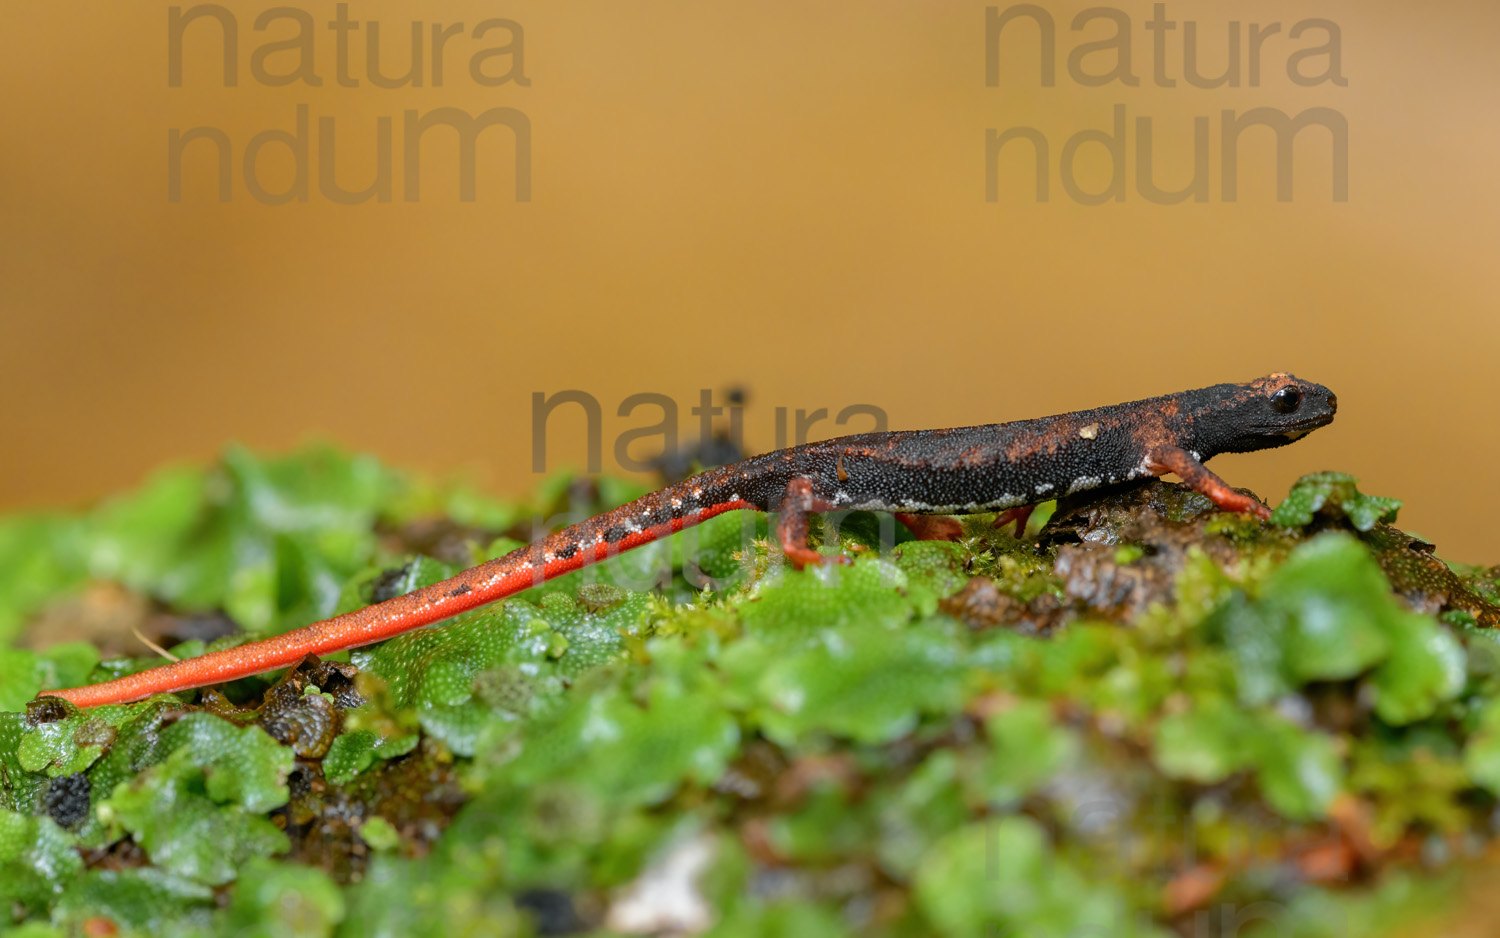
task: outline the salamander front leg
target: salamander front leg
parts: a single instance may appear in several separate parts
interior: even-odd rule
[[[1262,519],[1268,519],[1272,513],[1269,508],[1254,498],[1235,491],[1221,478],[1208,469],[1190,453],[1177,446],[1158,446],[1147,455],[1147,468],[1159,475],[1169,472],[1177,474],[1188,487],[1208,497],[1220,510],[1253,514]]]
[[[811,480],[804,478],[796,478],[789,483],[778,511],[777,534],[784,554],[796,570],[810,564],[833,563],[852,563],[849,557],[842,555],[824,555],[808,546],[807,542],[809,514],[829,510],[833,507],[831,503],[815,494]]]

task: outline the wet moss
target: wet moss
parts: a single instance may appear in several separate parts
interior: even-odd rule
[[[147,667],[149,658],[100,661],[94,645],[0,647],[0,893],[13,921],[33,930],[362,935],[379,926],[405,934],[679,931],[822,934],[1191,934],[1236,928],[1253,912],[1284,933],[1325,934],[1341,917],[1371,934],[1450,895],[1434,872],[1491,849],[1500,777],[1500,643],[1494,641],[1500,570],[1444,564],[1431,545],[1395,527],[1397,501],[1362,494],[1351,477],[1325,472],[1298,482],[1269,523],[1219,513],[1201,496],[1157,481],[1047,506],[1019,536],[990,517],[965,518],[958,542],[913,541],[880,515],[833,517],[815,528],[856,560],[851,566],[786,570],[761,518],[731,516],[430,630],[236,685],[83,712],[55,699],[26,704],[39,689]],[[62,599],[102,574],[165,618],[154,634],[193,639],[180,653],[284,628],[418,586],[515,545],[531,513],[602,509],[630,489],[551,479],[528,504],[494,502],[324,449],[270,461],[236,449],[210,471],[177,470],[87,516],[0,522],[0,550],[32,583],[0,563],[0,629],[15,637],[40,613],[52,627],[72,613]],[[174,628],[197,617],[238,623],[232,637]]]

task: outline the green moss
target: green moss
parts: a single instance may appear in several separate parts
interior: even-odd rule
[[[982,768],[982,794],[986,803],[997,806],[1015,805],[1053,779],[1076,760],[1080,746],[1073,731],[1058,724],[1050,707],[1040,701],[1021,700],[987,717],[985,727],[991,746]]]
[[[1277,905],[1269,926],[1327,935],[1342,915],[1369,935],[1444,892],[1410,861],[1415,843],[1433,859],[1492,846],[1491,815],[1500,792],[1500,645],[1488,627],[1500,590],[1495,569],[1444,566],[1422,542],[1390,526],[1398,502],[1360,493],[1351,478],[1329,472],[1298,481],[1270,524],[1218,513],[1200,496],[1160,482],[1061,507],[1045,529],[1041,511],[1020,540],[985,517],[966,520],[961,542],[916,542],[887,518],[859,512],[817,527],[856,562],[794,571],[782,564],[763,517],[732,514],[483,610],[352,653],[356,679],[306,666],[267,696],[268,679],[237,682],[207,710],[193,692],[82,712],[57,704],[21,711],[36,691],[150,666],[80,642],[44,650],[1,642],[0,735],[0,900],[25,929],[76,933],[96,915],[137,934],[609,933],[612,908],[669,877],[708,908],[715,934],[1166,935],[1183,926],[1183,883],[1212,868],[1223,880],[1198,901],[1233,915]],[[174,470],[84,516],[0,520],[0,640],[94,577],[112,579],[178,616],[219,609],[251,633],[273,632],[438,580],[463,564],[518,547],[531,515],[555,517],[580,490],[567,475],[549,478],[527,502],[494,502],[461,485],[429,486],[363,458],[318,448],[272,460],[234,449],[210,470]],[[1312,881],[1307,845],[1334,841],[1374,876],[1338,893]],[[318,713],[319,746],[284,732],[304,708]],[[640,491],[606,483],[592,512]],[[672,871],[692,844],[706,845],[692,869]]]
[[[344,734],[335,739],[329,751],[323,759],[323,770],[329,781],[339,784],[349,781],[375,763],[376,759],[387,759],[406,754],[416,747],[418,738],[414,733],[398,737],[384,737],[371,730],[365,729]]]
[[[1387,723],[1402,724],[1424,719],[1461,690],[1464,681],[1465,655],[1455,636],[1431,618],[1408,611],[1393,595],[1377,563],[1357,540],[1345,534],[1331,533],[1316,537],[1299,546],[1264,584],[1256,601],[1233,600],[1221,608],[1215,624],[1235,659],[1242,701],[1260,704],[1311,681],[1349,679],[1365,674],[1374,694],[1376,711]]]
[[[1254,722],[1232,702],[1216,697],[1206,697],[1197,701],[1193,709],[1167,715],[1157,725],[1153,739],[1154,758],[1161,770],[1170,777],[1205,784],[1218,783],[1254,761],[1244,742]]]
[[[599,684],[590,695],[571,695],[566,703],[532,724],[532,733],[520,745],[513,758],[492,769],[492,781],[523,787],[562,783],[621,806],[658,803],[673,794],[684,781],[708,785],[721,775],[740,738],[737,724],[723,708],[715,705],[713,688],[707,686],[706,675],[670,674],[649,682],[635,693]]]
[[[770,738],[788,747],[821,733],[869,744],[888,742],[912,731],[923,715],[952,714],[962,705],[962,684],[958,679],[959,645],[939,627],[928,630],[906,629],[892,631],[877,625],[850,625],[824,630],[817,641],[795,650],[786,650],[780,642],[745,641],[724,658],[724,666],[756,726]]]
[[[0,647],[0,711],[18,711],[24,709],[27,702],[43,690],[70,687],[86,682],[99,660],[99,653],[93,646],[80,642],[57,644],[41,654],[27,650]]]
[[[83,872],[83,861],[72,848],[72,838],[47,817],[31,817],[9,811],[0,811],[0,898],[32,910],[45,909],[63,890],[68,882]]]
[[[260,938],[331,936],[346,914],[345,900],[339,887],[321,872],[275,864],[262,860],[251,860],[240,870],[233,899],[224,922],[232,935]]]
[[[16,751],[17,762],[24,771],[56,777],[81,773],[94,764],[115,741],[118,729],[135,711],[131,706],[106,706],[80,711],[59,699],[58,704],[67,715],[59,719],[31,723],[28,730],[19,741]]]
[[[80,586],[88,578],[85,551],[86,523],[77,519],[45,515],[34,515],[0,519],[0,641],[8,640],[22,629],[29,617],[51,600]],[[9,687],[17,674],[6,669],[5,659],[0,657],[0,688]],[[8,695],[5,699],[6,709],[19,709]]]
[[[845,626],[892,626],[906,623],[914,613],[912,600],[903,593],[910,583],[906,573],[893,561],[877,558],[862,558],[850,567],[833,564],[810,567],[801,571],[783,570],[778,578],[763,583],[749,601],[739,607],[739,618],[748,636],[781,647],[806,646],[821,634]]]
[[[54,917],[77,926],[89,918],[101,917],[139,934],[207,934],[214,893],[210,887],[154,867],[119,870],[100,869],[91,870],[69,884],[54,910]]]
[[[216,886],[234,880],[241,864],[254,857],[270,856],[287,848],[286,836],[262,815],[287,802],[286,778],[292,766],[292,753],[255,727],[238,727],[218,717],[202,713],[190,714],[162,731],[163,745],[172,754],[133,779],[120,783],[98,807],[102,818],[126,830],[161,869],[188,880]]]
[[[1060,935],[1107,934],[1133,938],[1166,938],[1166,930],[1154,927],[1133,913],[1122,888],[1085,874],[1053,851],[1043,830],[1028,818],[1015,816],[960,827],[937,843],[923,860],[914,880],[914,897],[925,916],[944,938],[979,938],[992,934]]]
[[[1391,498],[1364,495],[1358,491],[1355,478],[1344,473],[1324,472],[1301,477],[1272,514],[1272,522],[1279,525],[1300,527],[1308,525],[1318,512],[1346,518],[1358,532],[1370,531],[1377,523],[1393,523],[1403,502]]]

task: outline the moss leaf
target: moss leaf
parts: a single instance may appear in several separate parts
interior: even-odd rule
[[[1251,757],[1244,743],[1252,725],[1250,719],[1230,702],[1210,697],[1188,711],[1167,715],[1156,726],[1153,750],[1156,764],[1169,777],[1205,784],[1218,783],[1247,765]]]
[[[153,863],[168,873],[205,885],[220,885],[234,880],[241,865],[255,856],[265,857],[288,849],[287,837],[267,819],[234,804],[221,804],[207,793],[203,771],[195,763],[193,752],[185,747],[130,782],[122,784],[100,807],[101,814],[122,825],[148,853]]]
[[[341,735],[335,739],[323,761],[323,767],[326,778],[335,784],[344,784],[370,767],[378,759],[388,759],[410,752],[418,743],[418,736],[414,734],[397,737],[383,737],[371,730],[356,730]]]
[[[1295,483],[1285,499],[1272,513],[1271,522],[1288,527],[1306,527],[1318,511],[1343,516],[1359,531],[1369,531],[1378,523],[1394,523],[1402,502],[1392,498],[1365,495],[1359,492],[1353,476],[1336,472],[1323,472],[1304,476]]]

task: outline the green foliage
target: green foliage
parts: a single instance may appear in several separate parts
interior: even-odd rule
[[[1378,523],[1393,523],[1403,502],[1392,498],[1364,495],[1357,490],[1355,477],[1339,472],[1323,472],[1304,476],[1296,482],[1286,498],[1274,510],[1271,519],[1274,524],[1291,527],[1307,526],[1319,511],[1348,519],[1356,531],[1369,531]]]
[[[401,834],[387,821],[378,815],[369,819],[362,824],[359,831],[361,839],[375,851],[390,851],[399,847],[401,843]]]
[[[715,928],[714,934],[720,938],[756,938],[767,935],[795,935],[807,938],[842,938],[855,933],[844,924],[833,910],[808,901],[795,900],[741,909]]]
[[[239,872],[233,899],[226,918],[228,933],[247,938],[266,938],[331,936],[346,914],[345,900],[338,886],[319,871],[271,863],[262,859],[255,859],[246,863]]]
[[[15,633],[40,605],[93,579],[113,580],[184,610],[222,609],[253,633],[281,631],[333,613],[344,583],[378,557],[377,520],[394,523],[442,512],[458,522],[502,529],[517,517],[517,508],[484,498],[463,485],[435,486],[408,478],[367,456],[352,456],[319,445],[282,458],[262,458],[236,446],[226,451],[220,464],[208,470],[173,468],[157,473],[139,492],[109,500],[82,518],[42,515],[0,520],[0,641]]]
[[[1476,731],[1465,751],[1464,764],[1473,781],[1493,794],[1500,796],[1500,699],[1493,699],[1486,702],[1480,710],[1476,720]]]
[[[1339,791],[1343,780],[1343,766],[1333,741],[1323,734],[1308,732],[1268,712],[1242,712],[1231,702],[1215,696],[1200,700],[1194,709],[1165,717],[1157,726],[1154,742],[1155,760],[1166,775],[1203,784],[1217,783],[1242,770],[1253,770],[1266,801],[1283,815],[1295,821],[1323,816]]]
[[[1254,722],[1233,703],[1213,696],[1199,700],[1193,709],[1168,715],[1156,727],[1153,744],[1155,760],[1162,771],[1171,777],[1206,784],[1218,783],[1254,761],[1244,742],[1244,733]]]
[[[803,647],[788,649],[781,643],[746,641],[725,658],[724,667],[744,696],[756,725],[771,739],[790,748],[818,732],[827,733],[867,744],[887,743],[913,730],[922,714],[953,713],[962,705],[962,685],[958,680],[959,646],[938,627],[928,631],[861,625],[828,629]]]
[[[411,936],[415,938],[447,938],[454,935],[503,936],[522,934],[522,919],[501,887],[504,880],[495,857],[463,856],[455,859],[443,854],[420,862],[382,855],[375,858],[362,881],[346,889],[346,916],[336,934],[342,938],[362,938],[366,936]]]
[[[220,718],[204,713],[192,713],[174,722],[161,732],[162,747],[203,775],[205,793],[216,803],[237,805],[252,813],[263,813],[287,803],[286,779],[293,766],[292,753],[257,727],[240,727]]]
[[[80,642],[56,644],[42,653],[20,649],[0,648],[0,711],[19,711],[42,690],[69,687],[85,683],[100,657],[94,646]]]
[[[256,856],[269,856],[286,848],[286,837],[262,814],[287,802],[285,779],[292,766],[292,753],[256,727],[238,727],[216,716],[192,713],[162,731],[163,744],[172,754],[131,781],[121,783],[99,807],[101,817],[126,829],[163,870],[191,881],[217,886],[234,880],[241,864]]]
[[[848,626],[892,626],[906,623],[913,615],[913,603],[901,592],[909,585],[905,573],[889,560],[866,560],[848,567],[830,563],[798,571],[783,571],[779,580],[758,590],[752,601],[739,608],[739,616],[747,635],[775,646],[796,646],[821,633]]]
[[[21,766],[18,749],[27,735],[27,726],[24,714],[16,712],[0,713],[0,780],[5,782],[0,788],[0,809],[17,810],[29,810],[33,805],[38,793],[45,784],[45,777],[28,771]]]
[[[1029,818],[1014,816],[961,827],[936,844],[923,860],[914,880],[914,895],[924,914],[944,938],[980,938],[993,934],[1052,936],[1107,934],[1124,938],[1164,938],[1168,932],[1145,923],[1132,913],[1123,889],[1096,877],[1089,877],[1051,849],[1042,830]]]
[[[1349,787],[1369,796],[1376,810],[1371,831],[1372,840],[1384,846],[1394,846],[1407,831],[1418,827],[1459,836],[1470,821],[1463,806],[1464,794],[1473,784],[1452,741],[1444,734],[1426,728],[1397,737],[1379,737],[1357,741],[1352,755]]]
[[[75,923],[94,917],[105,918],[127,929],[150,935],[206,933],[214,894],[212,888],[155,867],[114,870],[92,870],[68,885],[54,912],[56,918]]]
[[[0,902],[16,903],[31,909],[42,909],[61,891],[63,882],[82,873],[84,863],[72,847],[72,839],[49,818],[28,816],[0,809]]]
[[[190,756],[182,752],[146,772],[137,780],[118,790],[99,807],[106,818],[119,823],[144,848],[157,867],[189,880],[215,886],[235,879],[239,866],[252,857],[268,856],[286,849],[286,837],[266,819],[235,808],[223,809],[205,793]]]
[[[66,716],[32,725],[19,741],[16,750],[17,761],[22,769],[28,772],[41,772],[51,777],[70,775],[85,771],[116,743],[120,727],[140,715],[143,708],[137,705],[108,705],[81,711],[69,703],[57,701]],[[175,703],[175,699],[163,696]]]
[[[795,571],[782,565],[764,518],[734,513],[484,609],[352,653],[364,704],[320,684],[343,729],[321,759],[275,741],[253,708],[265,682],[242,682],[210,714],[188,693],[81,712],[68,706],[20,712],[37,691],[143,667],[150,661],[106,661],[86,642],[37,651],[5,644],[45,605],[97,578],[113,580],[177,613],[223,609],[249,632],[270,633],[442,579],[456,568],[402,539],[403,524],[437,516],[464,535],[476,560],[518,547],[528,513],[555,515],[576,490],[565,475],[546,480],[530,504],[493,502],[462,486],[428,486],[362,458],[317,448],[271,460],[233,449],[211,470],[172,470],[83,516],[0,520],[0,878],[0,905],[35,935],[76,934],[96,915],[134,933],[174,935],[530,934],[575,918],[577,930],[610,933],[609,911],[626,895],[669,880],[711,909],[714,935],[1168,935],[1164,892],[1190,861],[1223,870],[1233,902],[1274,898],[1302,936],[1348,915],[1368,935],[1397,908],[1430,895],[1398,872],[1339,895],[1294,879],[1299,849],[1356,805],[1378,865],[1395,865],[1415,837],[1487,842],[1500,776],[1500,645],[1465,612],[1415,613],[1381,572],[1393,542],[1376,540],[1400,503],[1359,493],[1351,478],[1330,472],[1301,479],[1275,514],[1279,528],[1214,513],[1201,497],[1162,486],[1150,508],[1108,502],[1095,577],[1156,590],[1139,608],[1106,614],[1083,603],[1035,520],[1025,541],[971,519],[960,543],[914,541],[888,518],[857,512],[821,529],[856,561]],[[971,617],[954,597],[979,584],[998,597],[999,620]],[[1257,869],[1243,864],[1232,844],[1251,830],[1273,854]],[[1500,596],[1494,571],[1464,568],[1455,574],[1480,598]],[[595,511],[639,493],[639,486],[604,484]],[[700,867],[672,872],[683,844],[705,844]],[[1111,805],[1110,830],[1089,827],[1098,803]]]
[[[1022,700],[991,715],[986,721],[985,728],[992,747],[984,766],[984,793],[988,803],[996,805],[1013,804],[1030,795],[1075,761],[1080,747],[1074,734],[1056,722],[1049,706],[1038,700]]]
[[[714,700],[717,695],[706,674],[694,668],[676,669],[663,668],[658,678],[634,688],[613,683],[593,685],[591,694],[570,694],[567,701],[534,721],[528,737],[519,741],[513,757],[496,767],[491,782],[522,787],[559,785],[623,807],[660,803],[686,782],[709,785],[721,775],[739,740],[739,728],[727,711]]]
[[[85,524],[75,519],[44,514],[0,519],[0,640],[8,639],[23,627],[29,616],[55,597],[76,588],[86,580],[87,574],[83,548]],[[8,668],[4,658],[0,656],[0,694],[19,676]],[[19,709],[8,694],[3,701],[5,709]]]
[[[625,634],[638,631],[649,608],[649,595],[634,592],[599,612],[590,612],[586,603],[562,593],[541,593],[538,607],[520,599],[463,616],[443,628],[412,632],[354,655],[356,665],[385,680],[391,702],[399,708],[415,708],[421,727],[459,753],[472,756],[484,729],[497,721],[506,726],[540,708],[548,698],[561,693],[569,679],[618,658],[623,652]]]
[[[397,567],[372,566],[353,577],[343,588],[334,614],[340,614],[360,608],[378,600],[408,593],[448,578],[458,571],[452,566],[430,558],[418,555]],[[377,583],[381,596],[375,595]]]
[[[406,754],[416,747],[419,738],[414,733],[396,737],[384,737],[371,730],[363,729],[343,734],[335,739],[323,761],[324,772],[329,781],[339,784],[349,781],[375,763],[377,759],[387,759]]]
[[[1213,622],[1234,659],[1242,703],[1261,704],[1310,681],[1350,679],[1364,674],[1374,692],[1376,713],[1386,722],[1399,725],[1427,718],[1462,689],[1465,675],[1464,651],[1452,634],[1428,617],[1409,612],[1391,593],[1379,567],[1359,541],[1345,534],[1325,534],[1299,545],[1266,582],[1256,600],[1234,599],[1223,607]]]

